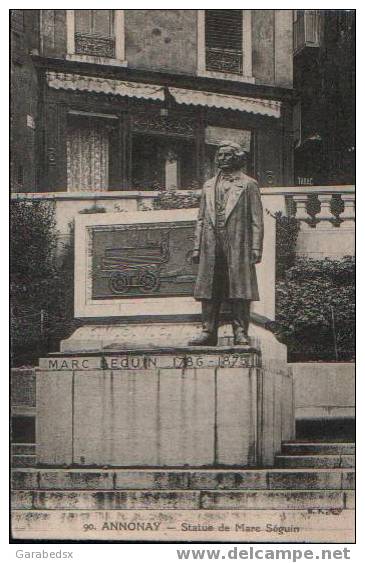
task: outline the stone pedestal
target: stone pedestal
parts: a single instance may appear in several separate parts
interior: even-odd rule
[[[179,347],[173,348],[120,349],[117,345],[110,345],[99,352],[65,353],[42,359],[37,374],[37,464],[64,466],[175,467],[233,466],[246,467],[271,466],[283,440],[293,439],[293,408],[292,377],[284,362],[277,359],[268,360],[259,349],[227,346],[200,348]]]

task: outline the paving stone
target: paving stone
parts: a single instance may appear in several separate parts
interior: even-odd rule
[[[64,470],[59,470],[40,471],[40,489],[91,489],[113,489],[113,471],[85,470]]]
[[[356,480],[355,477],[355,472],[352,470],[347,470],[342,472],[342,489],[355,489]]]
[[[39,489],[39,472],[36,470],[28,470],[30,469],[24,470],[21,469],[17,470],[12,470],[12,490],[18,489],[22,490],[31,489]]]
[[[344,508],[344,493],[341,491],[309,491],[305,490],[301,491],[264,491],[202,491],[201,505],[203,509],[234,509],[238,510],[247,509],[321,509],[340,509]]]
[[[33,491],[13,491],[11,495],[11,506],[12,510],[21,509],[29,510],[33,508]]]
[[[345,507],[348,509],[355,509],[356,507],[356,499],[355,492],[353,491],[346,491],[345,494]]]
[[[343,482],[345,488],[352,488],[353,472],[349,469],[293,469],[227,470],[156,470],[140,469],[130,470],[120,469],[116,470],[78,469],[22,469],[13,470],[13,489],[72,490],[154,490],[203,490],[292,489],[340,489]],[[347,473],[351,476],[345,481]]]
[[[236,471],[224,470],[222,471],[199,471],[191,472],[189,482],[190,488],[203,490],[208,489],[267,489],[267,470],[246,470]]]
[[[36,464],[36,456],[34,455],[17,454],[13,454],[11,458],[12,467],[34,467]]]
[[[14,508],[23,509],[51,510],[55,509],[76,510],[86,510],[90,509],[94,510],[135,509],[198,509],[200,492],[196,491],[34,491],[28,492],[24,495],[24,491],[16,491]]]
[[[22,455],[35,455],[35,444],[19,444],[15,443],[13,444],[12,445],[12,454]]]
[[[336,489],[340,490],[342,483],[342,474],[341,470],[320,470],[288,471],[272,470],[268,475],[269,489],[322,489],[327,490]]]
[[[340,464],[341,462],[341,467],[346,468],[354,468],[355,466],[355,456],[353,455],[341,455],[341,459]]]
[[[127,493],[127,504],[126,508],[131,509],[183,509],[196,509],[200,508],[200,491],[141,491],[133,492],[131,491]]]
[[[295,455],[291,456],[287,455],[280,455],[276,456],[276,466],[285,468],[299,468],[303,467],[314,468],[337,468],[341,467],[341,455],[325,454],[327,455]]]
[[[290,455],[323,454],[332,454],[336,455],[345,454],[355,454],[355,444],[348,442],[337,442],[339,443],[331,442],[324,443],[316,442],[284,442],[282,445],[282,453]]]
[[[136,470],[115,470],[115,489],[158,489],[189,489],[189,472],[185,471],[178,471],[168,470],[164,471]]]

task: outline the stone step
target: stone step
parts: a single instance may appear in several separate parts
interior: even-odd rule
[[[36,451],[36,445],[32,443],[13,443],[11,447],[12,454],[25,455],[35,455]]]
[[[295,441],[291,442],[282,442],[282,454],[289,455],[316,455],[318,454],[351,455],[355,454],[355,444],[350,442],[302,442]]]
[[[37,459],[35,454],[13,454],[11,458],[12,467],[17,468],[28,468],[33,467],[36,463]]]
[[[277,455],[275,458],[275,466],[281,468],[353,468],[355,465],[355,455],[320,454],[322,455]]]
[[[91,491],[79,490],[65,491],[35,490],[29,491],[19,490],[13,491],[12,504],[12,510],[111,510],[115,509],[124,510],[149,509],[154,510],[185,509],[195,510],[202,509],[211,510],[230,509],[234,510],[269,509],[294,510],[340,510],[354,508],[354,491],[302,490],[251,490],[247,491],[227,490],[196,490],[166,490],[162,491],[154,490],[131,490],[125,491],[107,490]]]
[[[12,489],[17,490],[111,490],[177,490],[241,490],[256,489],[265,490],[288,489],[310,489],[345,490],[354,488],[354,471],[350,469],[258,469],[237,470],[225,469],[220,470],[210,469],[168,469],[164,470],[158,469],[46,469],[31,468],[33,469],[13,469],[12,474]]]

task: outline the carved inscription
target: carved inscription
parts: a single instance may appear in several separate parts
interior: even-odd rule
[[[114,356],[110,356],[71,358],[66,357],[60,358],[46,358],[40,360],[40,369],[54,371],[76,371],[102,369],[117,370],[183,369],[216,368],[247,368],[257,366],[257,355],[249,352],[196,354],[183,352],[172,354],[129,354]]]

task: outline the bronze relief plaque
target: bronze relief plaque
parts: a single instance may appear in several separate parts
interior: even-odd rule
[[[100,299],[142,297],[163,297],[193,295],[196,273],[196,266],[192,264],[191,258],[194,236],[194,222],[188,222],[170,223],[160,223],[105,226],[92,228],[91,239],[92,287],[92,299]]]

